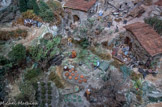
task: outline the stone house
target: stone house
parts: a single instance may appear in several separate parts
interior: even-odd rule
[[[97,8],[95,4],[96,4],[96,0],[67,0],[65,4],[64,5],[65,12],[69,15],[66,15],[66,16],[68,20],[68,22],[66,22],[68,25],[76,22],[80,22],[81,23],[89,17],[89,15],[90,15],[94,14],[97,10],[95,9]]]
[[[124,27],[126,30],[124,42],[129,45],[130,49],[137,58],[139,61],[143,61],[145,63],[148,59],[155,60],[159,60],[162,56],[162,37],[157,33],[156,32],[154,29],[147,24],[139,22],[134,23],[129,25],[124,26]]]

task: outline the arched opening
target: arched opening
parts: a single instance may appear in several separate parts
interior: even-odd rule
[[[124,41],[124,43],[128,45],[130,50],[131,50],[132,46],[132,43],[129,37],[126,37]]]
[[[77,15],[73,15],[73,19],[75,23],[76,22],[80,21],[80,19]]]

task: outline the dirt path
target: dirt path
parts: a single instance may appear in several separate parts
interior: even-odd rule
[[[48,32],[48,30],[46,26],[42,26],[41,28],[33,27],[29,30],[28,35],[26,38],[19,41],[17,42],[20,43],[21,43],[25,46],[30,46],[33,40],[37,38],[41,38],[39,37],[41,36]]]
[[[10,27],[0,27],[0,30],[3,31],[11,31],[19,29],[27,30],[27,31],[31,29],[31,28],[21,25],[16,25],[18,26]]]

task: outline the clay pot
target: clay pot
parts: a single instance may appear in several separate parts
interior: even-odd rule
[[[71,73],[71,76],[75,76],[75,74],[73,73]]]
[[[76,69],[72,68],[70,69],[73,71]]]
[[[67,77],[71,80],[72,78],[72,76]]]
[[[78,80],[78,77],[73,78],[76,80]]]
[[[79,82],[81,85],[82,81],[83,80],[78,80],[78,84]]]
[[[67,71],[65,74],[66,77],[70,75],[69,74]]]
[[[72,72],[72,70],[69,70],[69,72]]]
[[[81,74],[80,78],[84,78],[83,74],[82,76]]]
[[[84,83],[87,83],[87,79],[83,79]]]

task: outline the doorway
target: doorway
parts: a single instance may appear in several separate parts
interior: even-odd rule
[[[80,19],[77,15],[73,15],[73,19],[75,23],[76,22],[80,21]]]
[[[126,37],[124,41],[124,43],[128,45],[130,50],[131,50],[132,46],[132,43],[130,38],[128,37]]]

